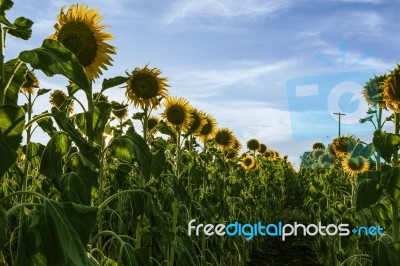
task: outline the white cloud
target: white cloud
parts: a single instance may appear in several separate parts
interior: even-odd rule
[[[177,22],[190,18],[202,17],[207,18],[213,17],[225,19],[240,19],[249,20],[262,17],[269,17],[274,15],[278,11],[289,8],[296,2],[292,0],[283,0],[279,1],[267,0],[205,0],[201,1],[193,0],[180,0],[173,4],[172,7],[165,20],[166,24]]]

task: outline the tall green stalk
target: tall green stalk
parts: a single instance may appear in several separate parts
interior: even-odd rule
[[[4,49],[5,45],[4,40],[5,40],[4,36],[5,32],[0,22],[0,105],[4,105],[5,101],[5,86],[4,88],[5,83],[4,78],[5,78],[4,61]]]
[[[393,237],[393,241],[398,243],[399,239],[399,202],[396,201],[396,199],[393,199],[392,206],[393,211],[392,212]],[[395,134],[398,135],[400,130],[400,114],[396,113],[395,114]],[[394,155],[393,164],[398,167],[399,162],[398,153],[397,150]]]

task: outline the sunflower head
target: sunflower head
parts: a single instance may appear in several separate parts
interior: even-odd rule
[[[200,111],[199,112],[196,108],[192,108],[189,112],[190,115],[192,119],[192,121],[185,132],[186,134],[191,135],[189,134],[197,135],[199,134],[206,121]]]
[[[260,142],[256,139],[250,139],[247,143],[247,148],[252,151],[258,151],[260,147]]]
[[[129,77],[126,88],[127,88],[126,93],[127,98],[135,105],[133,106],[139,106],[143,109],[148,108],[156,108],[159,104],[159,98],[165,98],[168,94],[167,87],[170,87],[165,83],[169,80],[164,77],[158,77],[163,72],[159,69],[155,68],[149,68],[147,64],[144,68],[135,68]]]
[[[335,155],[340,157],[345,156],[352,151],[356,144],[356,140],[352,137],[338,137],[334,139],[332,143],[332,147]]]
[[[128,116],[128,107],[126,104],[122,104],[115,101],[112,101],[111,103],[112,111],[113,115],[119,119],[119,120],[123,120],[127,118]]]
[[[314,143],[312,148],[314,149],[312,150],[323,150],[325,149],[325,145],[323,143],[319,142],[315,143]]]
[[[156,129],[155,129],[158,124],[160,120],[157,116],[151,116],[148,118],[147,125],[148,131],[151,132],[155,133]]]
[[[242,145],[239,140],[235,137],[234,138],[232,142],[232,150],[234,150],[238,152],[241,150],[242,146]]]
[[[189,126],[192,121],[192,117],[190,116],[190,112],[191,108],[192,108],[187,100],[181,97],[180,98],[174,97],[168,97],[164,103],[165,109],[161,116],[166,120],[167,124],[173,128],[179,131],[187,131]]]
[[[357,176],[357,174],[362,173],[363,173],[369,170],[369,166],[370,166],[369,160],[361,156],[358,156],[353,158],[349,156],[344,159],[342,163],[343,170],[347,173],[353,178]]]
[[[50,95],[50,103],[55,107],[56,107],[61,110],[65,110],[68,114],[72,114],[73,112],[73,102],[71,102],[68,98],[68,97],[63,91],[59,90],[54,90]]]
[[[400,111],[400,65],[398,65],[387,77],[383,84],[384,95],[384,99],[387,105],[387,107],[394,111],[394,112],[399,113]]]
[[[34,88],[38,88],[39,86],[39,82],[37,78],[32,71],[27,71],[26,75],[25,73],[26,82],[24,82],[21,88],[21,91],[26,94],[33,94],[34,92]]]
[[[234,138],[235,138],[232,131],[230,129],[226,128],[220,128],[216,133],[214,138],[215,144],[219,150],[224,151],[228,149],[231,149],[233,144]]]
[[[202,113],[204,121],[204,124],[199,132],[199,137],[202,142],[206,142],[207,140],[212,139],[215,135],[217,128],[217,123],[215,119],[212,115]]]
[[[250,155],[242,158],[241,162],[241,166],[246,170],[255,170],[257,167],[256,159],[252,156]]]
[[[387,78],[386,74],[380,76],[376,76],[368,81],[365,85],[362,91],[364,97],[368,104],[374,107],[376,107],[379,105],[382,109],[386,109],[386,105],[383,95],[384,97],[384,83]]]
[[[237,158],[238,154],[238,151],[233,149],[229,149],[224,152],[225,156],[225,161],[233,161]]]
[[[259,150],[258,150],[260,154],[264,154],[267,150],[267,146],[264,144],[260,144],[260,146]]]
[[[108,96],[105,95],[98,92],[94,92],[96,93],[93,93],[93,98],[94,100],[98,99],[99,102],[104,102],[109,103],[109,101]]]
[[[108,65],[112,65],[110,54],[115,54],[116,48],[104,42],[113,38],[112,35],[103,31],[106,26],[97,25],[104,16],[100,16],[97,9],[88,9],[88,6],[76,4],[71,6],[64,14],[64,7],[58,17],[58,23],[55,24],[55,33],[49,37],[60,42],[75,55],[79,62],[85,69],[88,79],[91,81],[98,77],[102,73],[101,68],[106,70]]]
[[[324,154],[324,150],[320,149],[315,149],[317,150],[313,150],[313,152],[311,154],[312,157],[317,160]]]
[[[275,152],[273,150],[269,149],[267,149],[263,154],[264,158],[268,159],[269,160],[273,160],[275,155]]]

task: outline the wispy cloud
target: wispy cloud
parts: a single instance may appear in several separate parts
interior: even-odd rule
[[[275,15],[278,11],[286,9],[293,6],[296,1],[290,0],[273,1],[273,0],[207,0],[200,1],[194,0],[181,0],[174,3],[167,15],[165,21],[168,24],[188,19],[199,18],[209,18],[236,19],[245,20],[268,17]]]

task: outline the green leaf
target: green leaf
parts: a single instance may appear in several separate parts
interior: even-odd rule
[[[68,135],[64,132],[56,132],[50,140],[47,145],[43,153],[43,154],[40,166],[40,173],[52,180],[55,184],[59,185],[59,179],[63,173],[64,158],[68,153],[71,146],[71,141]]]
[[[396,202],[400,202],[400,167],[393,167],[382,176],[382,180],[387,192],[392,200]]]
[[[17,150],[22,140],[22,135],[24,127],[25,121],[25,112],[23,108],[18,106],[10,105],[4,105],[0,107],[0,142],[1,146],[0,153],[0,178],[4,175],[17,158],[16,150]]]
[[[97,221],[97,214],[98,208],[96,207],[85,206],[69,202],[67,203],[62,203],[63,209],[69,221],[75,230],[78,234],[83,245],[87,245],[89,241],[92,230],[95,228]]]
[[[385,242],[381,239],[379,239],[372,244],[372,265],[375,266],[384,266],[395,265],[390,263],[390,251],[389,244]]]
[[[170,136],[173,138],[176,138],[176,132],[171,128],[163,121],[162,120],[157,124],[156,129],[161,133]]]
[[[164,150],[157,150],[152,156],[151,173],[154,178],[159,178],[164,168],[164,165],[166,161],[165,153]]]
[[[86,76],[84,69],[75,56],[59,42],[54,40],[47,39],[43,41],[42,47],[37,48],[29,51],[24,51],[20,53],[19,58],[22,61],[30,64],[33,68],[42,70],[47,76],[52,76],[56,74],[61,74],[75,83],[86,92],[89,92],[89,82]]]
[[[129,80],[129,77],[126,77],[119,76],[112,78],[108,79],[104,79],[102,85],[102,92],[110,88],[120,85],[124,83],[128,80]]]
[[[371,213],[374,221],[375,221],[381,226],[384,228],[388,228],[390,226],[391,222],[391,218],[388,207],[383,203],[379,202],[379,203],[372,205],[370,208]]]
[[[392,157],[394,153],[398,152],[398,150],[400,146],[400,136],[395,134],[388,133],[386,132],[376,131],[374,132],[373,143],[377,150],[379,154],[379,151],[381,155],[384,160],[389,163],[391,162],[391,157]]]
[[[32,32],[32,28],[33,22],[30,20],[26,18],[22,17],[18,17],[14,22],[12,26],[10,27],[6,27],[6,30],[7,28],[9,34],[13,36],[24,40],[28,40],[31,36]]]
[[[0,251],[8,240],[8,224],[7,220],[6,211],[1,205],[0,208]]]
[[[37,95],[40,96],[45,94],[51,91],[51,89],[48,89],[42,88],[38,90]]]
[[[46,117],[46,118],[41,119],[37,121],[37,123],[41,129],[45,132],[51,137],[53,136],[53,134],[58,130],[54,127],[53,122],[53,121],[50,117]],[[44,111],[46,112],[41,113],[41,115],[44,114],[48,113],[48,111]],[[32,117],[35,118],[36,116]]]
[[[94,168],[100,168],[100,163],[98,157],[97,158],[98,150],[89,144],[76,129],[64,111],[59,111],[57,108],[53,107],[52,112],[54,118],[59,127],[63,130],[68,133],[69,136],[74,142],[79,149],[82,155],[92,164]]]
[[[11,9],[12,8],[14,3],[10,0],[1,0],[0,3],[0,16],[5,16],[5,12]]]
[[[83,166],[76,172],[71,172],[66,174],[62,176],[60,180],[61,194],[62,198],[66,201],[72,202],[80,204],[89,205],[91,204],[91,196],[92,188],[96,187],[98,174],[94,172],[88,167]]]
[[[86,253],[85,248],[81,240],[81,237],[75,229],[69,218],[61,205],[55,201],[46,199],[43,204],[43,208],[34,213],[30,227],[31,232],[34,237],[38,253],[47,261],[46,265],[92,265]]]
[[[111,113],[111,104],[104,102],[98,102],[94,109],[85,113],[76,114],[75,121],[79,129],[86,135],[91,139],[95,141],[97,144],[102,145],[104,136],[103,135],[106,126],[109,121]],[[88,124],[87,126],[87,121],[89,121],[92,120],[92,134],[88,136],[87,130]]]
[[[28,160],[32,163],[32,167],[34,168],[40,165],[42,155],[45,149],[45,147],[44,145],[40,143],[30,142],[29,145],[24,145],[22,148],[23,153],[27,156],[27,160]]]
[[[18,64],[18,59],[14,59],[7,61],[4,65],[5,76],[5,80],[9,80],[12,75],[13,75],[10,85],[8,87],[6,92],[5,103],[10,104],[17,105],[18,103],[18,97],[21,87],[26,81],[26,80],[25,76],[27,71],[27,67],[25,63],[24,63],[18,67],[17,71],[13,74],[15,68]]]
[[[375,179],[363,179],[358,183],[356,195],[356,211],[363,210],[361,209],[367,208],[374,204],[379,200],[382,195],[382,191],[377,186],[379,182],[379,180]]]

